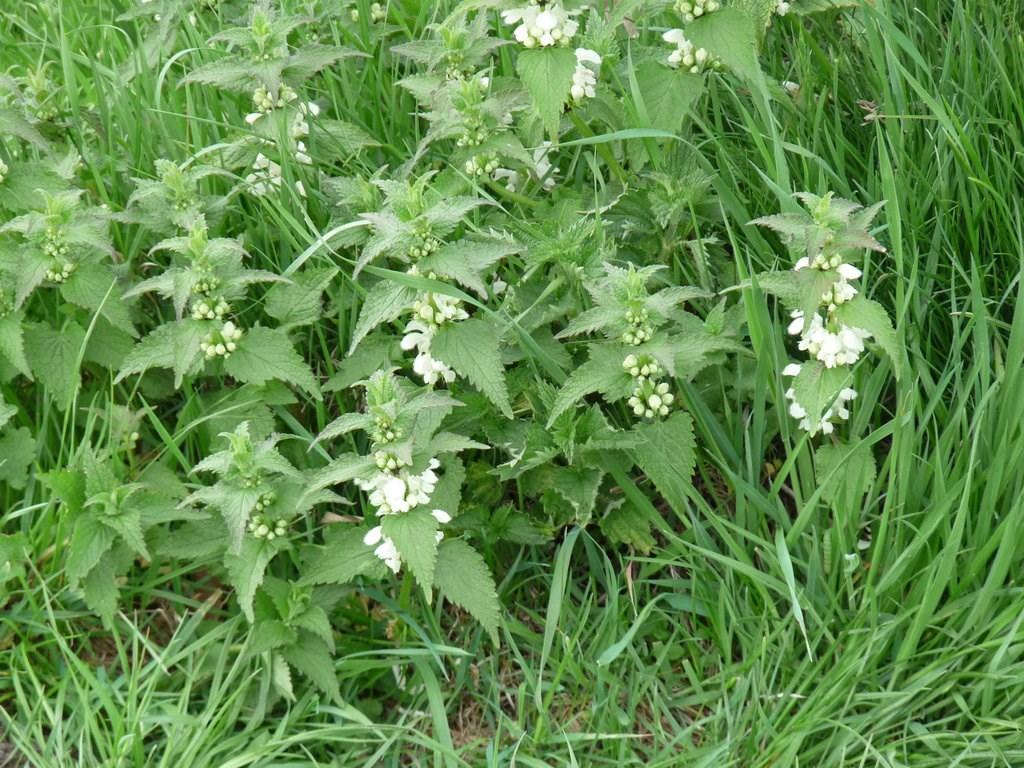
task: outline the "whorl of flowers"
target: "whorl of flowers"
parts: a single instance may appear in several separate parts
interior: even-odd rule
[[[9,170],[9,166],[0,158],[0,184],[4,181]]]
[[[685,23],[689,23],[709,13],[719,10],[721,3],[716,0],[679,0],[676,4],[676,9],[682,16]]]
[[[243,331],[236,326],[234,322],[229,320],[218,330],[211,331],[200,343],[200,349],[208,359],[219,357],[228,358],[237,348],[237,342],[243,337]]]
[[[577,61],[570,93],[573,101],[578,104],[588,98],[593,98],[596,94],[596,87],[603,58],[593,50],[585,48],[577,48],[575,52]]]
[[[463,309],[460,300],[444,294],[425,292],[416,298],[411,308],[413,317],[406,325],[400,347],[407,352],[414,349],[418,352],[413,363],[413,371],[423,379],[424,383],[431,386],[441,381],[449,383],[455,380],[455,371],[443,362],[433,357],[431,350],[432,342],[438,331],[443,325],[467,319],[469,314]],[[416,274],[414,269],[409,273]]]
[[[368,494],[368,501],[373,508],[376,517],[405,514],[415,509],[429,504],[439,479],[436,472],[441,463],[435,458],[430,459],[425,469],[419,473],[410,472],[404,460],[400,458],[395,448],[395,440],[399,436],[390,417],[382,413],[377,416],[374,429],[370,433],[373,444],[373,456],[378,470],[371,477],[355,479],[355,485]],[[374,553],[393,573],[398,573],[401,565],[401,558],[394,543],[384,532],[383,526],[377,525],[367,532],[363,539],[365,545],[374,547]],[[441,526],[451,521],[449,513],[439,509],[433,509],[430,513]],[[440,530],[434,534],[437,544],[443,539],[444,535]]]
[[[780,16],[784,16],[788,14],[791,8],[791,3],[784,0],[778,0],[775,9],[775,13]]]
[[[865,341],[872,336],[868,331],[844,323],[836,315],[836,309],[856,296],[859,291],[849,282],[859,278],[862,274],[860,269],[843,261],[839,255],[827,256],[819,254],[812,259],[806,256],[799,259],[794,266],[795,272],[805,269],[834,270],[840,278],[822,294],[819,307],[808,321],[801,310],[791,312],[792,321],[787,329],[790,334],[799,337],[798,348],[831,369],[855,364],[865,350]],[[813,435],[820,431],[827,435],[833,433],[833,423],[849,419],[848,403],[857,397],[857,392],[849,387],[841,390],[832,405],[822,415],[820,422],[812,424],[804,407],[797,402],[794,388],[789,388],[785,394],[790,403],[789,410],[792,416],[800,420],[800,426]],[[782,371],[785,376],[798,376],[802,367],[798,364],[790,364]]]
[[[578,30],[579,25],[563,7],[560,2],[546,2],[542,0],[533,0],[528,6],[502,11],[502,20],[507,24],[518,24],[513,32],[514,38],[526,48],[547,47],[558,45],[567,45]]]
[[[623,361],[622,367],[634,380],[634,388],[628,404],[636,416],[651,419],[661,418],[667,416],[675,399],[668,382],[662,381],[663,369],[651,355],[644,354],[638,355],[629,354]]]
[[[691,73],[698,74],[708,69],[716,68],[719,61],[705,49],[696,47],[685,35],[684,30],[676,28],[666,31],[662,36],[664,41],[677,47],[668,57],[668,64],[674,68],[682,68]]]

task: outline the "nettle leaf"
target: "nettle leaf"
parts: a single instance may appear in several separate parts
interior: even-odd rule
[[[126,331],[133,336],[137,335],[127,306],[123,300],[114,275],[107,267],[96,264],[82,264],[60,288],[61,294],[68,302],[89,310],[97,310],[113,325]]]
[[[479,318],[471,318],[462,322],[447,324],[439,330],[431,345],[432,354],[467,379],[477,388],[509,419],[513,416],[500,353],[500,334],[493,323]]]
[[[302,571],[304,584],[316,585],[323,584],[346,584],[362,574],[373,571],[383,564],[374,554],[374,548],[365,544],[363,538],[368,531],[366,527],[336,525],[330,527],[325,537],[325,544],[321,547],[311,548],[304,561]]]
[[[86,605],[101,617],[106,624],[110,624],[117,607],[118,588],[116,579],[118,562],[115,552],[110,551],[105,553],[88,573],[82,581],[82,592]]]
[[[238,602],[244,614],[250,623],[254,622],[253,602],[256,591],[263,581],[266,569],[276,553],[274,546],[268,541],[249,536],[243,542],[241,549],[237,554],[229,552],[224,557],[229,581],[235,589]]]
[[[621,323],[623,314],[622,307],[611,305],[598,305],[582,312],[571,320],[565,329],[559,332],[555,338],[562,339],[598,331]]]
[[[869,331],[892,361],[894,375],[898,381],[902,374],[904,357],[903,349],[887,312],[883,306],[861,294],[836,308],[836,316],[847,325]]]
[[[411,306],[416,296],[415,288],[384,280],[374,285],[367,294],[363,302],[353,335],[348,354],[351,355],[365,336],[381,324],[395,320]]]
[[[823,445],[814,452],[816,477],[821,489],[821,498],[832,506],[840,513],[859,512],[864,494],[870,490],[877,473],[876,464],[868,444],[862,441],[852,445],[841,443]]]
[[[284,330],[256,326],[248,331],[238,343],[237,350],[225,360],[224,366],[227,373],[241,382],[260,385],[272,380],[278,380],[297,385],[315,397],[320,398],[319,386],[305,361],[295,350]]]
[[[185,319],[159,326],[142,339],[132,350],[124,360],[115,382],[119,382],[130,375],[143,373],[150,368],[168,368],[174,371],[176,389],[180,387],[184,376],[195,371],[201,361],[200,345],[206,333],[203,325],[200,321]]]
[[[336,700],[340,698],[340,694],[337,676],[330,650],[323,641],[308,631],[300,631],[298,641],[281,649],[280,653],[290,665],[296,668],[320,688]]]
[[[820,306],[822,296],[840,278],[834,270],[822,270],[806,268],[798,271],[793,270],[768,272],[757,275],[756,280],[761,289],[778,297],[787,308],[804,312],[805,329]]]
[[[511,239],[489,238],[487,239],[465,239],[441,246],[436,252],[421,260],[419,266],[422,273],[433,272],[441,276],[452,280],[482,296],[488,294],[481,274],[502,259],[521,250],[521,246]]]
[[[13,108],[3,106],[0,110],[0,135],[17,137],[44,150],[48,148],[48,142],[38,130]]]
[[[24,313],[20,311],[14,311],[0,318],[0,356],[23,375],[31,379],[32,375],[24,350],[24,344],[22,326]]]
[[[443,540],[438,547],[434,579],[435,584],[445,598],[468,611],[487,631],[495,645],[499,643],[498,631],[500,624],[500,605],[494,580],[481,555],[468,544],[460,539]]]
[[[672,132],[678,131],[689,108],[702,95],[704,88],[704,76],[669,67],[660,61],[649,59],[638,65],[635,72],[644,110],[646,114],[646,123],[639,127],[651,127]]]
[[[355,430],[362,430],[371,427],[374,422],[374,417],[366,413],[354,412],[342,415],[327,425],[314,441],[313,445],[326,440],[330,440],[344,435]]]
[[[636,431],[644,438],[644,442],[632,450],[634,461],[653,483],[658,491],[677,513],[685,515],[687,494],[693,489],[692,477],[696,462],[694,429],[691,415],[678,410],[665,420],[639,426]]]
[[[551,483],[551,488],[569,503],[575,512],[578,520],[583,521],[588,520],[593,511],[597,498],[597,494],[605,473],[601,470],[595,468],[559,467],[552,470]]]
[[[645,554],[651,551],[656,543],[651,533],[651,522],[645,514],[629,503],[624,503],[613,509],[610,509],[600,521],[599,525],[602,531],[611,542],[629,546],[640,552]]]
[[[574,51],[570,48],[548,47],[541,49],[520,51],[517,66],[519,75],[532,98],[535,107],[546,129],[553,137],[557,139],[559,122],[563,107],[568,99],[577,62]]]
[[[26,356],[32,371],[54,399],[59,408],[67,410],[77,393],[81,383],[79,372],[79,359],[83,352],[86,336],[85,331],[73,321],[59,331],[44,325],[29,325],[25,328]]]
[[[74,587],[95,567],[102,557],[113,545],[116,535],[113,530],[102,524],[95,515],[87,514],[78,517],[69,542],[65,572],[70,584]]]
[[[363,456],[356,454],[345,454],[333,460],[328,466],[314,472],[308,483],[310,490],[320,490],[330,486],[345,483],[362,476],[376,468],[376,464],[371,456]]]
[[[73,515],[78,515],[84,508],[86,497],[84,473],[78,470],[65,469],[50,471],[39,476],[45,486],[50,489],[53,493],[65,506],[65,511]]]
[[[384,534],[393,541],[402,561],[411,572],[424,591],[427,601],[431,600],[438,544],[435,537],[438,527],[438,522],[428,509],[421,507],[403,514],[384,516],[381,521]]]
[[[808,420],[812,426],[819,423],[822,415],[833,402],[838,394],[849,382],[851,378],[850,370],[845,367],[829,368],[819,361],[810,361],[802,363],[800,372],[793,380],[792,385],[796,402],[806,411]]]
[[[741,77],[755,84],[762,84],[764,79],[758,59],[757,50],[758,33],[755,20],[743,10],[733,7],[727,7],[702,17],[687,25],[686,35],[696,47],[706,49]]]
[[[616,393],[624,387],[628,387],[631,378],[622,370],[622,361],[625,356],[620,347],[615,347],[593,344],[590,348],[590,359],[572,372],[559,391],[550,412],[546,426],[549,430],[557,418],[587,395],[596,392],[604,394]]]
[[[339,271],[334,267],[307,270],[295,276],[292,283],[275,283],[266,294],[265,309],[268,315],[278,320],[281,328],[285,329],[312,324],[321,318],[322,310],[322,294]]]
[[[21,489],[26,486],[28,475],[28,469],[35,458],[36,442],[31,432],[28,428],[23,427],[0,435],[0,484],[5,483],[14,489]],[[17,409],[8,410],[0,399],[0,428]]]

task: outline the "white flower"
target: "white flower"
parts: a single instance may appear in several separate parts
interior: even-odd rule
[[[249,185],[251,194],[258,197],[266,196],[282,185],[281,168],[279,164],[271,160],[260,152],[254,160],[251,173],[245,177],[245,182]]]
[[[519,8],[502,11],[502,20],[507,24],[519,24],[512,33],[516,40],[528,48],[541,47],[549,47],[557,44],[566,43],[575,35],[578,29],[578,24],[560,4],[556,2],[542,7],[538,5],[531,5]]]
[[[384,535],[381,525],[373,528],[364,536],[363,541],[367,546],[376,546],[374,553],[393,573],[397,574],[400,570],[401,562],[400,556],[392,540]]]
[[[808,326],[804,330],[804,314],[798,310],[792,313],[793,319],[788,328],[790,335],[800,335],[799,349],[807,351],[828,368],[834,368],[840,365],[853,365],[865,350],[864,341],[872,336],[868,331],[837,322],[837,331],[830,330],[825,324],[820,314],[813,315]]]
[[[5,180],[6,175],[9,171],[9,166],[0,158],[0,184]]]
[[[369,530],[363,538],[363,543],[368,546],[375,547],[374,554],[395,574],[399,573],[401,566],[401,557],[393,541],[384,534],[382,526],[378,525]],[[452,518],[446,511],[435,509],[430,512],[440,525],[448,524]],[[434,534],[435,542],[440,543],[444,537],[443,532],[437,530]]]
[[[715,65],[716,61],[705,48],[696,48],[692,42],[686,37],[683,30],[678,28],[666,31],[662,36],[664,41],[676,46],[676,50],[671,53],[668,58],[668,64],[674,68],[682,67],[693,74],[697,74]]]
[[[696,19],[708,13],[714,12],[720,8],[720,3],[716,0],[681,0],[676,4],[676,8],[680,13],[686,23],[692,22]]]
[[[581,102],[586,98],[593,98],[596,94],[596,86],[602,62],[601,56],[592,50],[584,48],[577,48],[575,52],[577,60],[576,69],[573,76],[573,83],[571,87],[571,97],[577,103]]]
[[[375,516],[381,516],[404,513],[419,506],[428,504],[439,480],[435,471],[439,466],[438,459],[431,459],[426,470],[419,474],[412,474],[403,469],[397,473],[382,471],[375,474],[368,480],[356,479],[355,484],[362,490],[367,493],[370,504],[375,507]]]
[[[784,16],[787,15],[791,8],[791,3],[784,0],[778,0],[775,10],[775,13],[780,16]]]
[[[835,422],[848,420],[850,413],[846,405],[857,397],[857,392],[850,388],[841,389],[830,407],[826,409],[817,423],[812,424],[805,409],[796,399],[795,390],[791,387],[785,393],[785,397],[790,401],[789,410],[790,416],[799,420],[799,426],[813,436],[819,431],[825,434],[833,434]],[[798,376],[801,369],[800,364],[788,364],[782,374],[788,376]]]

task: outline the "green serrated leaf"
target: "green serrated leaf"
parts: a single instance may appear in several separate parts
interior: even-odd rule
[[[625,356],[620,349],[595,345],[590,347],[590,359],[575,369],[566,380],[556,397],[547,421],[547,429],[551,428],[557,418],[587,395],[596,392],[607,394],[629,385],[630,377],[622,370],[622,361]]]
[[[265,540],[247,536],[243,542],[241,549],[237,554],[227,553],[224,560],[229,581],[235,589],[238,602],[244,614],[251,624],[254,620],[253,602],[256,591],[263,581],[266,569],[276,552],[271,543]]]
[[[749,15],[739,8],[726,7],[702,17],[687,25],[685,34],[696,47],[706,49],[742,78],[756,85],[763,85],[764,78],[758,59],[757,50],[758,32],[755,20]]]
[[[868,331],[888,355],[893,365],[893,373],[898,381],[901,377],[903,369],[904,353],[896,332],[884,307],[879,303],[869,299],[862,294],[836,308],[836,316],[843,322],[850,326]]]
[[[375,328],[384,323],[393,321],[410,307],[416,295],[416,291],[412,288],[385,280],[374,285],[367,294],[363,302],[353,335],[348,354],[352,354],[363,338]]]
[[[93,514],[86,514],[78,517],[68,545],[68,551],[65,572],[69,582],[73,586],[77,585],[97,564],[105,553],[109,551],[114,542],[115,534],[111,529],[99,522]]]
[[[140,341],[125,358],[115,381],[118,382],[130,375],[142,373],[151,368],[168,368],[174,371],[176,388],[180,387],[184,376],[196,369],[201,357],[200,345],[206,334],[203,323],[190,319],[160,325]]]
[[[644,554],[649,553],[657,543],[651,533],[652,524],[645,514],[626,502],[625,503],[611,510],[601,519],[599,524],[602,531],[612,543],[624,544]]]
[[[557,140],[560,117],[563,107],[568,100],[576,66],[576,57],[572,49],[559,47],[546,47],[548,48],[521,51],[518,58],[517,69],[525,87],[531,96],[535,107],[545,128],[555,141]]]
[[[311,549],[303,564],[303,584],[346,584],[358,576],[373,570],[381,563],[373,553],[373,547],[366,545],[363,540],[368,528],[361,527],[338,525],[329,527],[324,546]]]
[[[647,119],[647,124],[640,127],[651,127],[674,133],[678,131],[688,110],[704,91],[704,78],[700,75],[687,72],[669,67],[661,61],[647,60],[636,66],[636,78]]]
[[[319,320],[322,312],[322,295],[338,271],[335,267],[306,270],[294,276],[292,283],[275,283],[266,294],[265,309],[268,315],[278,320],[281,328],[285,329],[312,324]]]
[[[448,324],[439,330],[432,343],[431,350],[433,355],[451,367],[476,387],[509,419],[513,416],[500,351],[500,336],[494,325],[486,320],[472,318],[461,322]]]
[[[224,362],[227,374],[242,382],[260,385],[272,380],[278,380],[295,384],[314,396],[319,397],[319,387],[308,366],[295,350],[284,331],[257,326],[249,330],[238,343],[238,348]]]
[[[127,306],[122,298],[116,279],[108,267],[97,264],[82,264],[60,287],[61,295],[69,302],[88,310],[98,311],[114,326],[134,336],[137,335]]]
[[[633,449],[633,456],[636,463],[652,482],[657,490],[678,514],[686,515],[687,495],[693,490],[692,477],[696,460],[693,421],[690,415],[678,410],[665,420],[639,426],[636,431],[645,441]]]
[[[438,547],[434,581],[439,590],[445,598],[468,611],[487,631],[494,644],[498,645],[498,631],[500,624],[500,605],[494,580],[481,555],[468,544],[460,539],[450,539],[442,542]]]
[[[291,645],[283,647],[280,652],[290,665],[296,668],[316,685],[336,700],[340,698],[340,694],[336,670],[329,649],[320,638],[307,631],[300,631],[298,641]]]
[[[25,487],[28,479],[28,470],[35,458],[36,442],[29,428],[23,427],[18,429],[10,430],[0,434],[0,484],[5,483],[14,489],[21,489]],[[4,405],[0,401],[0,426],[2,426]]]
[[[53,397],[59,408],[67,410],[80,388],[79,360],[85,344],[85,331],[75,323],[69,323],[60,332],[43,325],[30,325],[25,328],[26,355],[29,365],[36,377]]]
[[[423,590],[429,603],[431,598],[434,578],[437,548],[438,544],[435,537],[438,527],[438,522],[427,508],[419,508],[403,514],[383,516],[381,522],[384,535],[393,541],[403,563],[412,573]]]
[[[806,411],[807,417],[811,425],[818,425],[822,415],[833,402],[841,390],[848,385],[851,379],[850,371],[846,367],[826,368],[824,364],[818,361],[810,361],[802,364],[800,372],[793,380],[792,385],[796,402]]]
[[[23,312],[14,311],[0,318],[0,358],[4,359],[19,372],[23,375],[31,379],[32,375],[24,350],[24,345],[22,328]]]
[[[821,488],[821,498],[833,506],[840,514],[858,513],[862,507],[861,501],[874,482],[877,472],[875,461],[870,450],[870,446],[862,441],[852,445],[841,443],[823,445],[815,451],[815,460],[816,478]]]
[[[108,626],[111,622],[117,607],[118,587],[116,579],[117,573],[117,560],[114,553],[107,551],[90,570],[82,581],[82,593],[87,606],[99,615]]]

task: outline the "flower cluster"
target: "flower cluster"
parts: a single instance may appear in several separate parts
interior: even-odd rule
[[[808,320],[803,311],[796,310],[791,313],[792,321],[788,328],[789,334],[799,337],[798,347],[829,369],[855,364],[865,350],[865,341],[873,335],[866,330],[848,325],[837,316],[837,308],[853,299],[859,291],[849,282],[859,278],[862,274],[860,269],[843,261],[841,255],[835,254],[830,256],[820,253],[813,257],[803,256],[796,263],[793,270],[814,269],[824,271],[834,271],[838,278],[821,296],[819,307]],[[812,423],[805,408],[797,401],[794,388],[790,387],[785,394],[790,403],[789,412],[795,418],[800,420],[800,426],[813,435],[820,431],[828,435],[834,431],[834,422],[848,420],[849,416],[848,403],[857,397],[857,392],[849,388],[842,389],[831,406],[824,413],[818,423]],[[783,376],[798,376],[802,365],[794,363],[786,366]]]
[[[626,310],[625,317],[628,328],[622,333],[621,340],[626,344],[637,346],[651,339],[655,329],[650,322],[649,310],[641,306]]]
[[[0,183],[3,183],[9,170],[9,166],[0,158]]]
[[[864,350],[864,341],[872,336],[868,331],[847,325],[836,317],[836,309],[855,297],[859,291],[848,281],[858,279],[862,272],[852,264],[843,263],[840,256],[835,255],[830,258],[820,255],[812,259],[803,256],[793,268],[798,271],[802,269],[834,270],[839,278],[821,296],[819,309],[808,321],[801,310],[792,311],[792,321],[788,329],[789,334],[800,337],[799,348],[808,352],[828,368],[855,364]],[[819,311],[824,309],[824,317]]]
[[[276,99],[266,87],[259,87],[254,91],[252,99],[256,112],[247,115],[246,122],[252,124],[265,114],[271,113],[275,109],[280,109],[297,99],[297,93],[287,85],[280,85]]]
[[[223,324],[220,330],[215,330],[208,334],[200,344],[200,350],[205,354],[206,358],[211,359],[218,356],[228,358],[237,348],[237,342],[243,337],[243,331],[235,325],[235,323],[229,320]]]
[[[250,520],[248,526],[248,531],[254,538],[272,541],[276,538],[282,537],[286,534],[288,525],[285,520],[279,519],[275,521],[262,514],[256,514]]]
[[[577,104],[588,98],[593,98],[596,94],[596,87],[602,62],[601,56],[591,49],[583,48],[577,48],[575,52],[577,61],[570,92],[572,100]]]
[[[858,393],[853,388],[843,388],[837,395],[831,406],[826,409],[817,424],[812,424],[805,408],[797,402],[794,388],[790,387],[785,391],[785,396],[789,402],[789,412],[792,417],[799,420],[799,427],[813,435],[819,431],[827,435],[833,433],[835,422],[848,420],[849,416],[848,403],[855,399]],[[796,377],[801,373],[802,365],[792,362],[783,369],[783,375],[789,377]]]
[[[784,0],[778,0],[777,5],[776,3],[775,13],[780,16],[784,16],[788,14],[791,8],[791,3]]]
[[[623,361],[622,367],[634,380],[634,388],[628,403],[635,415],[650,419],[667,416],[676,397],[671,393],[669,383],[661,380],[663,369],[653,357],[646,354],[636,355],[630,354]]]
[[[76,269],[76,265],[72,262],[64,262],[62,263],[57,263],[45,270],[44,275],[44,279],[50,282],[60,284],[66,281]]]
[[[533,0],[529,5],[519,8],[502,11],[502,20],[507,24],[518,24],[513,33],[516,40],[527,48],[546,47],[557,45],[567,45],[578,30],[578,24],[559,2],[547,2],[543,0]]]
[[[424,383],[431,386],[440,381],[447,383],[454,381],[455,373],[453,369],[433,356],[431,352],[431,345],[439,329],[445,324],[465,320],[469,315],[462,307],[462,302],[455,298],[442,294],[427,292],[418,297],[412,307],[413,318],[406,325],[400,347],[406,351],[416,349],[417,355],[413,363],[413,371],[423,379]]]
[[[681,67],[694,74],[698,74],[708,69],[718,68],[719,64],[718,60],[714,57],[704,48],[697,48],[685,35],[684,30],[676,28],[666,31],[662,37],[664,41],[676,46],[676,50],[671,53],[668,58],[668,64],[674,68]]]
[[[356,485],[369,494],[368,499],[378,517],[407,513],[411,510],[429,503],[438,481],[436,470],[440,466],[437,459],[431,459],[423,473],[413,474],[398,465],[402,462],[393,461],[393,454],[378,450],[374,455],[380,471],[369,479],[356,479]],[[384,534],[383,527],[379,525],[371,529],[365,536],[363,540],[366,545],[375,547],[375,555],[384,562],[393,572],[398,573],[401,561],[400,556],[392,540]],[[451,519],[450,515],[442,510],[434,509],[431,514],[439,524],[447,524]],[[435,534],[436,542],[441,542],[444,534],[438,530]]]
[[[215,301],[203,299],[199,299],[193,302],[191,312],[193,319],[200,320],[220,320],[232,310],[230,306],[223,298],[219,298]]]
[[[700,17],[718,10],[722,6],[718,0],[679,0],[676,4],[676,10],[682,15],[684,22],[689,23]]]

